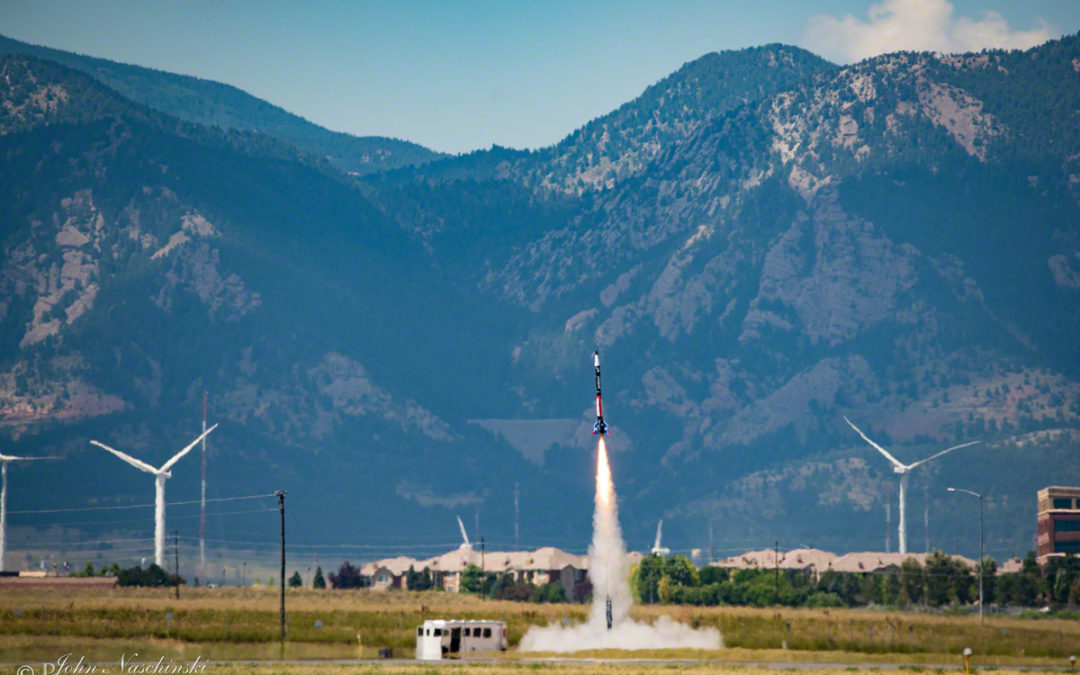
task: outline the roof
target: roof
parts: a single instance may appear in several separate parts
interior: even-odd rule
[[[505,626],[506,622],[498,620],[472,619],[429,619],[424,621],[423,625],[429,627],[444,627],[448,625],[472,625],[476,624],[496,626]]]
[[[411,566],[417,571],[422,570],[422,567],[417,567],[418,561],[412,558],[401,556],[393,558],[380,560],[360,566],[360,574],[367,576],[372,576],[380,569],[385,568],[395,576],[399,576],[406,573]]]
[[[811,548],[804,548],[786,552],[780,552],[778,566],[776,552],[772,549],[747,552],[713,564],[718,566],[746,569],[762,568],[801,569],[813,568],[822,571],[829,568],[837,558],[835,554]]]
[[[57,587],[111,587],[117,584],[117,577],[87,577],[53,576],[42,577],[38,576],[28,576],[8,577],[0,577],[0,586],[44,587],[48,586]]]
[[[840,556],[821,550],[804,548],[780,553],[778,565],[776,552],[772,549],[753,551],[732,557],[712,564],[722,567],[742,569],[813,569],[818,572],[830,570],[841,572],[871,572],[895,566],[899,567],[907,558],[913,558],[924,565],[929,554],[923,553],[914,553],[854,552]],[[974,567],[977,562],[962,556],[949,556],[969,567]]]
[[[1080,497],[1080,487],[1062,486],[1048,486],[1038,491],[1037,495],[1041,497],[1046,496]]]
[[[588,569],[588,555],[576,555],[554,547],[542,547],[533,551],[489,551],[483,554],[466,545],[461,545],[456,549],[441,555],[419,560],[403,556],[378,560],[364,564],[359,570],[366,576],[372,576],[381,568],[385,568],[397,576],[406,573],[410,566],[417,572],[427,568],[432,571],[451,572],[462,572],[469,564],[482,565],[489,571],[540,571],[561,570],[569,566],[579,569]],[[638,563],[643,556],[635,552],[627,555],[630,565]]]

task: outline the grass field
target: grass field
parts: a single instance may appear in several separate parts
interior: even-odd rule
[[[279,644],[278,588],[182,589],[180,601],[165,589],[113,589],[106,591],[9,587],[0,588],[0,663],[53,662],[64,652],[102,663],[139,652],[141,658],[208,659],[215,662],[245,659],[354,659],[375,657],[380,648],[393,648],[395,657],[412,657],[415,627],[425,619],[460,617],[506,620],[512,647],[531,625],[585,618],[586,607],[578,605],[542,605],[482,600],[472,596],[433,592],[318,591],[291,588],[287,593],[287,641],[283,651]],[[961,664],[960,655],[965,646],[975,651],[974,663],[984,668],[1026,665],[1067,667],[1069,655],[1080,652],[1080,621],[991,617],[981,626],[977,617],[857,610],[760,609],[724,607],[649,606],[633,608],[634,618],[650,621],[664,613],[686,624],[718,627],[726,647],[718,651],[583,652],[581,658],[618,658],[698,661],[709,672],[717,672],[718,661],[746,673],[758,672],[740,662],[789,662],[906,664],[912,669],[932,664]],[[533,671],[538,665],[527,661],[541,655],[519,653],[513,648],[499,664],[480,663],[454,664],[452,673]],[[303,665],[243,666],[215,666],[214,672],[308,672]],[[379,672],[429,672],[414,664],[379,664]],[[622,664],[647,673],[662,666],[637,662]],[[584,663],[558,665],[580,673]],[[363,666],[352,665],[340,672],[363,672]],[[609,672],[601,663],[586,672]]]

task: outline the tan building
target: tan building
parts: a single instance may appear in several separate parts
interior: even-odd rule
[[[588,582],[588,556],[571,554],[553,547],[543,547],[534,551],[488,551],[484,554],[468,545],[463,545],[443,555],[421,560],[403,557],[375,561],[361,566],[361,573],[373,589],[405,588],[405,576],[410,566],[418,573],[427,568],[440,588],[449,592],[459,592],[462,574],[470,563],[490,573],[506,574],[516,581],[542,585],[550,583],[560,583],[567,598],[574,598]],[[626,555],[630,566],[640,563],[642,554],[634,552]]]
[[[780,551],[777,559],[777,552],[772,549],[752,551],[712,563],[716,566],[734,569],[762,569],[805,570],[820,574],[830,570],[838,572],[876,572],[899,567],[910,557],[916,560],[924,566],[929,555],[924,553],[912,553],[852,552],[840,556],[821,550],[804,548],[786,552]],[[960,556],[950,556],[967,567],[974,568],[976,561]]]
[[[1042,562],[1049,556],[1055,554],[1080,554],[1080,487],[1049,486],[1037,492],[1037,558]]]

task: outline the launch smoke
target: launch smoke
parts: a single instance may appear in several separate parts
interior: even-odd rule
[[[589,616],[585,623],[566,627],[559,625],[530,628],[519,645],[522,651],[566,652],[608,648],[629,650],[679,648],[718,649],[722,647],[721,634],[714,628],[695,629],[662,616],[653,624],[639,623],[628,617],[632,601],[627,556],[618,521],[617,502],[604,438],[602,434],[598,442],[595,504],[593,520],[594,530],[589,552],[589,574],[593,589],[593,599]],[[611,629],[607,629],[609,610]]]

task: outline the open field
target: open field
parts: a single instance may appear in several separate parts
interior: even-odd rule
[[[143,657],[224,661],[248,659],[356,659],[376,657],[379,648],[393,648],[395,657],[411,657],[415,628],[423,619],[460,617],[506,620],[513,646],[531,625],[585,618],[585,606],[554,604],[543,605],[482,600],[472,596],[433,592],[317,591],[291,588],[287,593],[287,641],[283,653],[279,644],[278,588],[182,589],[179,601],[166,589],[87,590],[0,587],[0,663],[51,662],[67,652],[104,663],[137,652]],[[582,653],[581,658],[711,662],[708,672],[716,672],[717,663],[838,663],[925,666],[929,664],[961,664],[959,655],[966,646],[973,649],[977,666],[1068,666],[1068,655],[1080,652],[1080,621],[991,617],[981,626],[977,617],[859,610],[760,609],[727,607],[637,606],[632,613],[635,618],[648,621],[664,614],[684,623],[715,626],[723,633],[725,649],[717,651],[674,650]],[[533,669],[536,655],[511,651],[497,664],[456,664],[453,672],[491,672]],[[379,664],[406,672],[428,672],[408,664]],[[363,672],[363,664],[348,664],[342,672]],[[635,662],[633,667],[647,673],[654,666]],[[261,670],[255,672],[307,672],[301,664],[298,670]],[[756,672],[748,664],[742,672]]]

